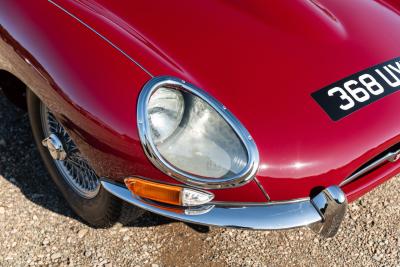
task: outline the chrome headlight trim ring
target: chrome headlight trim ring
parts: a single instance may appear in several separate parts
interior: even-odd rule
[[[139,96],[137,106],[137,122],[140,140],[146,155],[155,166],[163,172],[179,181],[192,186],[208,189],[215,189],[240,186],[250,181],[256,174],[259,164],[259,155],[257,147],[253,139],[249,133],[234,115],[226,109],[226,107],[206,92],[199,88],[178,78],[167,76],[162,76],[153,78],[145,84]],[[148,118],[147,106],[153,93],[163,86],[188,92],[201,99],[211,106],[231,127],[243,144],[247,152],[248,162],[241,172],[230,177],[220,178],[206,178],[200,177],[190,174],[178,169],[165,160],[159,152],[154,143],[151,136],[150,125]]]

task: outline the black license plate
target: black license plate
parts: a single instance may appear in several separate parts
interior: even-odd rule
[[[311,94],[312,96],[329,116],[332,120],[336,121],[367,105],[372,103],[390,94],[400,90],[400,57],[399,57],[359,72],[332,84],[322,89]]]

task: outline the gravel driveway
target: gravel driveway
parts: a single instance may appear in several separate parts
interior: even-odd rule
[[[139,221],[132,225],[123,225],[119,223],[108,229],[94,229],[86,225],[67,206],[47,174],[35,148],[29,127],[27,115],[14,107],[0,94],[0,266],[48,265],[59,266],[169,266],[173,265],[188,266],[311,266],[400,266],[400,179],[396,177],[351,205],[342,229],[335,238],[327,240],[321,239],[306,229],[277,232],[248,231],[216,228],[197,227],[170,220],[148,213]]]

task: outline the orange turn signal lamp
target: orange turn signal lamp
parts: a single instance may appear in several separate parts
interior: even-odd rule
[[[141,179],[135,178],[128,178],[124,180],[127,187],[133,194],[142,198],[149,199],[159,202],[174,205],[182,205],[181,194],[182,188],[177,186],[161,184]]]
[[[148,199],[162,203],[173,205],[182,206],[195,206],[205,204],[213,199],[214,195],[210,193],[182,187],[173,185],[168,185],[137,178],[126,178],[124,181],[128,189],[136,196],[146,199]]]

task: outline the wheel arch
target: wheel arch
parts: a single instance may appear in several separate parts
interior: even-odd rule
[[[2,69],[0,69],[0,87],[4,94],[7,98],[11,102],[20,108],[24,110],[27,110],[26,99],[26,91],[27,87],[25,83],[12,73],[6,70]]]

